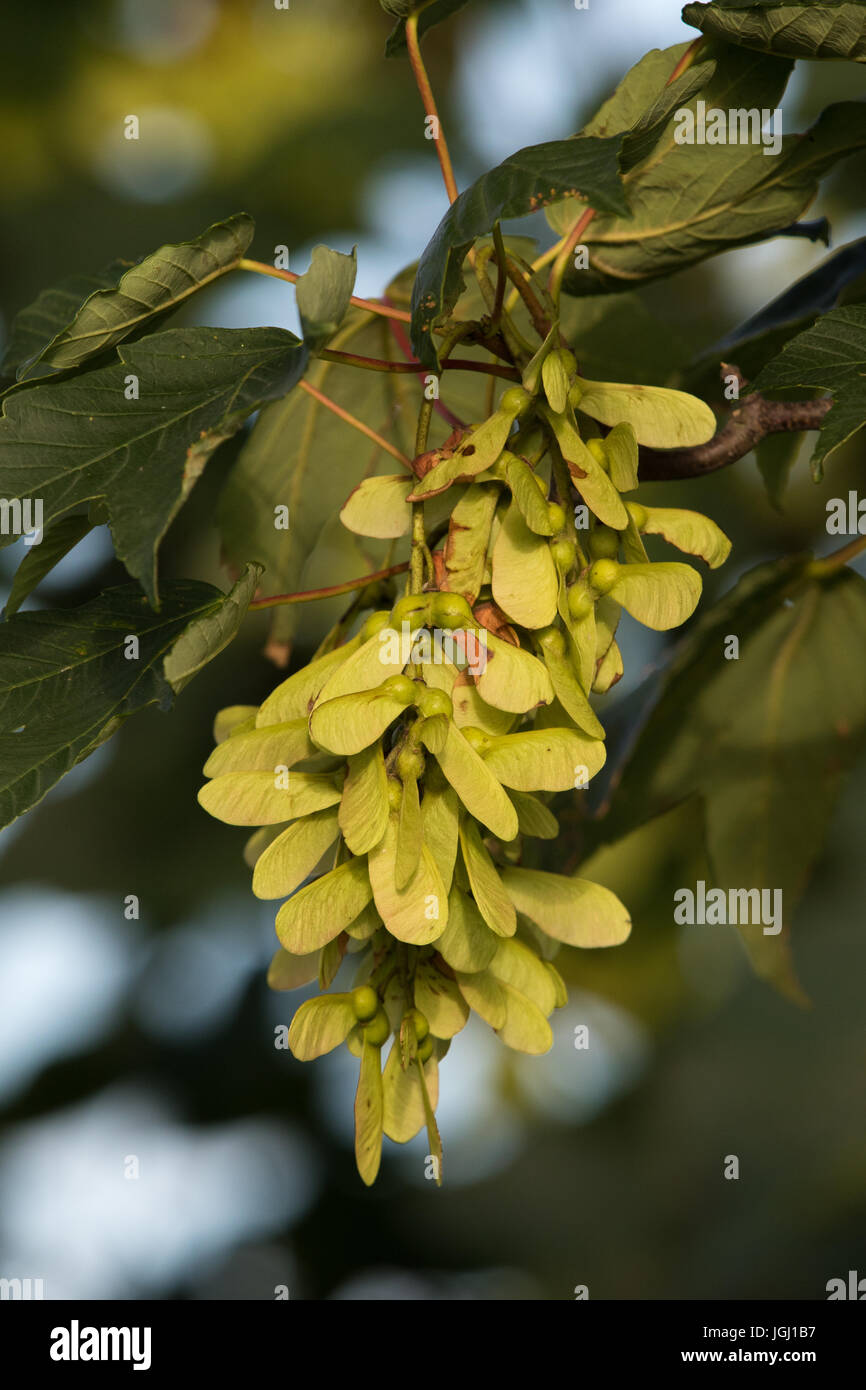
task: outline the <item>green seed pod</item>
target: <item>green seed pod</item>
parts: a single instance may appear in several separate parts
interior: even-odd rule
[[[552,409],[559,414],[566,410],[570,375],[567,362],[561,350],[553,350],[545,360],[542,367],[542,381],[546,397]],[[572,355],[568,354],[573,364],[574,360]]]
[[[562,573],[568,573],[574,566],[576,554],[576,542],[573,538],[562,536],[550,544],[550,548],[552,557],[557,568]]]
[[[468,743],[477,751],[483,751],[491,741],[490,736],[485,733],[479,728],[472,726],[466,726],[461,729],[461,733]]]
[[[599,595],[607,594],[613,587],[619,576],[621,567],[615,560],[608,558],[602,558],[594,562],[591,566],[588,573],[588,582]]]
[[[370,985],[363,985],[352,991],[351,997],[355,1015],[359,1022],[368,1023],[374,1019],[380,1007],[378,995]]]
[[[605,558],[616,559],[619,551],[619,538],[618,533],[611,529],[603,526],[596,526],[590,533],[588,539],[589,553],[593,560],[597,560]]]
[[[391,1027],[384,1009],[380,1007],[370,1022],[366,1023],[363,1029],[363,1034],[366,1041],[375,1047],[381,1047],[387,1040],[391,1032]]]
[[[431,1056],[433,1051],[433,1040],[432,1036],[428,1036],[419,1044],[417,1052],[417,1058],[422,1064],[427,1062]]]
[[[367,618],[360,631],[360,637],[361,643],[366,642],[370,638],[377,635],[381,631],[389,624],[390,619],[390,615],[387,610],[381,610],[373,613]]]
[[[536,638],[543,651],[560,657],[566,654],[567,646],[564,634],[558,628],[551,626],[536,633]]]
[[[587,446],[595,459],[607,472],[609,468],[609,459],[603,442],[599,437],[594,437],[586,440]]]
[[[428,1036],[430,1032],[430,1027],[427,1019],[423,1013],[417,1008],[413,1008],[404,1016],[403,1025],[407,1025],[410,1021],[414,1026],[416,1038],[419,1043],[423,1042]]]
[[[571,616],[576,622],[583,620],[592,612],[594,605],[591,595],[580,585],[573,585],[568,592],[568,609]]]
[[[415,682],[405,675],[396,675],[388,678],[380,687],[381,693],[407,705],[414,702],[418,689]]]
[[[395,766],[398,775],[403,782],[413,781],[417,782],[424,774],[426,760],[420,749],[408,746],[404,746],[397,755]]]
[[[532,402],[532,396],[520,386],[514,386],[505,391],[498,405],[498,410],[504,414],[509,414],[515,417],[522,413]]]
[[[555,502],[548,502],[548,513],[549,523],[553,534],[556,534],[564,528],[566,523],[566,515],[564,510],[560,504]]]
[[[431,600],[432,595],[422,594],[407,595],[396,603],[391,612],[389,620],[391,626],[400,632],[402,623],[406,622],[412,630],[422,627],[430,622]]]
[[[635,502],[626,502],[627,509],[638,530],[641,531],[645,527],[648,517],[648,512],[646,507],[639,503]]]
[[[444,592],[431,595],[431,624],[447,629],[466,627],[471,628],[475,626],[475,619],[469,604],[461,594]]]
[[[419,712],[426,718],[433,718],[437,716],[443,716],[450,719],[453,715],[453,705],[452,698],[443,690],[434,688],[424,687],[416,702]]]

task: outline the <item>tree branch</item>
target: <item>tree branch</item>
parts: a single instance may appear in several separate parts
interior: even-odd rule
[[[767,435],[783,432],[801,432],[819,429],[833,402],[831,397],[810,400],[787,402],[769,401],[757,391],[743,398],[728,420],[712,439],[705,444],[689,448],[659,451],[644,447],[640,448],[639,477],[641,481],[671,481],[702,476],[732,464],[745,456]],[[722,363],[723,375],[737,374],[742,388],[747,384],[736,367]]]

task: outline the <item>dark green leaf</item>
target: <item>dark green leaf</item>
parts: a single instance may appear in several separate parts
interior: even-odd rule
[[[338,330],[349,308],[357,271],[357,253],[355,248],[350,256],[334,251],[323,245],[313,247],[310,269],[298,280],[296,287],[296,300],[303,328],[304,341],[312,352],[326,345]]]
[[[835,306],[843,294],[855,302],[866,295],[866,237],[862,237],[840,248],[745,322],[701,353],[700,360],[687,370],[686,378],[689,383],[709,369],[717,376],[719,362],[734,362],[750,377],[800,329],[805,328],[818,314],[827,312]],[[861,289],[857,283],[862,276],[865,282]]]
[[[418,24],[418,34],[420,39],[429,30],[449,17],[467,4],[469,0],[434,0],[420,16]],[[401,17],[387,40],[385,51],[386,57],[393,57],[403,52],[406,48],[405,27],[405,20]],[[382,6],[390,13],[404,16],[413,10],[413,5],[402,0],[387,0]]]
[[[714,0],[710,4],[690,3],[685,6],[682,16],[685,23],[693,25],[706,35],[755,50],[796,58],[849,59],[866,62],[866,4],[859,0]]]
[[[551,203],[582,198],[604,212],[627,218],[628,210],[617,165],[623,138],[579,137],[524,148],[481,177],[453,203],[424,252],[419,265],[412,297],[412,342],[419,359],[432,370],[438,370],[438,355],[432,332],[452,310],[461,292],[463,260],[476,239],[491,231],[498,220],[524,216]]]
[[[723,601],[705,615],[684,643],[628,760],[610,812],[600,826],[604,839],[614,839],[689,796],[699,793],[705,805],[707,848],[716,886],[782,890],[786,926],[819,853],[845,770],[866,730],[866,582],[851,571],[823,578],[809,571],[808,557],[794,557],[751,571]],[[759,972],[794,991],[779,936],[765,935],[760,927],[743,929],[744,938]],[[739,638],[739,659],[725,659],[725,643],[732,634]]]
[[[83,513],[75,513],[57,520],[48,530],[39,543],[32,546],[22,560],[15,575],[3,615],[8,618],[14,614],[32,591],[65,555],[92,529],[93,523],[88,515]]]
[[[80,608],[58,612],[47,611],[19,614],[0,626],[0,824],[6,825],[37,803],[58,780],[108,738],[127,717],[153,703],[169,709],[175,692],[232,637],[255,574],[246,574],[228,597],[209,584],[177,580],[165,584],[161,611],[151,610],[137,584],[110,589]],[[127,655],[134,650],[128,638],[138,638],[138,656]]]
[[[42,499],[45,525],[73,507],[95,498],[104,498],[118,556],[154,602],[156,598],[156,552],[162,537],[218,444],[233,434],[254,408],[289,391],[302,374],[307,358],[306,350],[292,334],[278,329],[231,330],[199,328],[165,331],[120,349],[121,362],[67,381],[45,383],[7,396],[0,421],[0,497]],[[138,399],[126,399],[130,377],[137,378]],[[0,544],[11,544],[15,536],[0,536]]]
[[[218,600],[211,610],[200,615],[190,622],[166,656],[164,662],[164,676],[177,694],[207,664],[234,639],[238,632],[262,577],[262,566],[248,565],[229,593]]]
[[[624,174],[641,162],[652,152],[674,112],[707,86],[715,72],[716,66],[715,62],[694,63],[672,83],[664,85],[649,107],[630,129],[624,140],[621,162],[621,170]]]
[[[811,327],[786,344],[781,354],[764,368],[753,385],[758,390],[792,387],[812,387],[831,391],[835,402],[824,420],[812,460],[815,477],[822,476],[824,460],[866,423],[866,304],[835,309],[823,316]]]
[[[126,271],[113,288],[100,288],[88,297],[70,322],[60,330],[40,353],[37,363],[62,369],[74,367],[128,337],[145,323],[175,307],[191,295],[235,267],[249,245],[254,231],[254,222],[245,214],[238,214],[209,228],[198,237],[188,242],[164,246]]]
[[[633,215],[627,220],[605,215],[596,216],[583,237],[589,255],[589,268],[570,271],[564,284],[569,293],[582,296],[605,290],[635,289],[641,282],[677,271],[717,253],[788,231],[815,196],[820,178],[841,159],[866,145],[866,103],[850,102],[828,107],[807,134],[785,136],[776,156],[764,153],[769,146],[750,141],[714,145],[677,143],[674,135],[682,129],[676,117],[669,123],[650,156],[623,175],[623,185]],[[791,61],[715,44],[708,48],[717,72],[700,94],[709,111],[777,110],[792,66]],[[556,231],[562,234],[574,223],[574,205],[556,205],[547,214]],[[695,98],[680,109],[696,113]]]
[[[580,299],[565,296],[562,301],[561,327],[580,365],[581,372],[590,379],[664,385],[672,384],[672,375],[688,359],[694,349],[683,335],[685,330],[681,315],[675,314],[675,307],[653,303],[651,307],[639,293],[603,294]],[[713,386],[718,382],[718,366],[716,362]]]
[[[35,301],[19,312],[13,321],[2,364],[3,375],[18,375],[19,379],[29,376],[28,366],[46,345],[69,324],[82,303],[98,291],[111,288],[132,265],[131,261],[117,260],[95,274],[76,274],[41,292]],[[51,369],[45,367],[41,374],[50,375]]]

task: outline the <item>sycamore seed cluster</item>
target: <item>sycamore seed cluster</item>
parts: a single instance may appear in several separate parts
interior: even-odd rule
[[[344,1044],[361,1060],[355,1108],[357,1163],[365,1183],[377,1177],[383,1134],[404,1143],[427,1124],[431,1154],[441,1155],[435,1120],[439,1063],[473,1010],[512,1048],[538,1055],[552,1046],[549,1015],[566,1001],[565,986],[552,961],[561,943],[584,948],[617,945],[631,930],[627,909],[603,886],[539,868],[539,844],[560,833],[550,798],[583,786],[605,763],[604,730],[588,696],[608,690],[623,673],[615,632],[623,609],[654,629],[672,628],[689,618],[700,596],[701,577],[689,564],[649,561],[642,536],[656,533],[714,566],[723,562],[730,545],[714,523],[694,512],[646,507],[622,497],[637,486],[638,443],[666,447],[704,441],[715,425],[707,406],[680,392],[583,380],[569,351],[548,343],[488,419],[432,455],[420,477],[370,477],[351,495],[340,516],[350,531],[395,539],[411,530],[413,508],[451,489],[447,542],[428,561],[433,583],[368,616],[359,630],[280,684],[259,708],[236,707],[220,713],[200,801],[208,812],[229,824],[259,827],[246,847],[257,897],[284,900],[275,920],[280,944],[268,977],[275,989],[293,989],[317,979],[323,993],[300,1006],[290,1029],[290,1047],[304,1061]],[[484,630],[485,662],[461,661],[459,643],[441,661],[419,661],[392,637],[408,628],[413,634]],[[328,993],[346,954],[356,957],[353,989]]]

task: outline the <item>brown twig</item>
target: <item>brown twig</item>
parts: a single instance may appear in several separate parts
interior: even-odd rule
[[[434,122],[433,131],[436,150],[449,202],[453,204],[459,195],[447,145],[429,78],[421,54],[418,33],[419,12],[415,12],[406,19],[406,41],[409,60],[427,117]]]
[[[365,588],[369,585],[407,571],[409,567],[408,561],[388,568],[338,584],[317,589],[272,596],[253,600],[249,605],[249,610],[256,610],[311,601],[340,595]]]
[[[402,464],[406,469],[411,471],[411,461],[393,444],[336,403],[306,380],[302,379],[297,386],[304,391],[337,416],[371,440]]]
[[[400,374],[427,374],[421,363],[414,361],[402,363],[328,349],[321,349],[318,354],[323,360],[378,372]],[[520,376],[516,369],[495,363],[447,357],[442,360],[441,368],[487,374],[509,380],[520,381]]]
[[[768,401],[760,392],[753,392],[743,398],[728,420],[712,439],[704,444],[688,448],[659,451],[644,447],[640,448],[639,475],[641,481],[671,481],[702,476],[733,464],[745,456],[767,435],[785,432],[801,432],[819,429],[833,403],[832,397],[789,402]],[[724,374],[736,374],[743,388],[746,384],[738,369],[727,364],[722,364]]]
[[[297,273],[278,268],[268,264],[242,257],[237,263],[237,268],[280,279],[295,285],[302,276]],[[411,313],[385,304],[352,295],[350,302],[355,306],[380,316],[405,322],[411,322]]]

